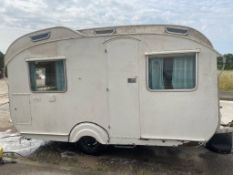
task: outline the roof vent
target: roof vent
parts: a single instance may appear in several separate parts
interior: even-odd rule
[[[43,33],[35,35],[34,35],[30,37],[33,42],[35,42],[48,39],[50,36],[50,32],[45,32],[47,33]]]
[[[174,34],[187,35],[188,34],[188,30],[187,29],[175,28],[171,27],[167,27],[165,31],[165,32]]]
[[[98,29],[94,31],[96,32],[95,33],[98,35],[111,34],[115,33],[117,31],[114,29]]]

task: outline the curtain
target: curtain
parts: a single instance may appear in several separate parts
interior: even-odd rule
[[[153,59],[149,59],[149,87],[152,89],[164,89],[164,85],[163,72],[163,58],[157,58]]]
[[[174,59],[170,57],[168,58],[164,57],[166,58],[163,58],[163,75],[164,89],[173,89],[172,79],[173,77],[173,61]]]
[[[36,66],[34,62],[30,62],[29,64],[30,76],[31,89],[32,91],[36,91],[37,90],[36,87],[37,89],[36,84]]]
[[[65,88],[64,72],[64,62],[62,59],[61,61],[57,61],[56,64],[56,87],[58,91],[63,91]]]
[[[195,83],[195,62],[195,57],[193,56],[185,56],[181,57],[178,57],[174,58],[173,67],[172,83],[174,89],[189,89],[194,87]]]

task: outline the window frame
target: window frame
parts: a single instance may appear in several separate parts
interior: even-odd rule
[[[43,93],[66,93],[67,91],[67,79],[66,58],[64,57],[45,57],[41,58],[30,58],[25,60],[27,64],[28,70],[28,76],[29,88],[31,93],[40,93],[38,94]],[[54,91],[56,90],[50,91],[33,91],[31,87],[30,72],[30,64],[28,63],[34,62],[36,61],[39,62],[50,62],[63,61],[64,78],[64,90],[60,91],[58,90]]]
[[[189,92],[196,91],[198,88],[198,70],[199,68],[198,63],[198,59],[200,51],[200,49],[196,49],[198,50],[185,50],[177,51],[179,50],[173,51],[155,52],[147,52],[145,53],[146,63],[146,89],[151,92]],[[193,88],[187,89],[151,89],[149,85],[149,59],[151,59],[150,56],[174,56],[179,55],[181,54],[195,54],[195,86]]]

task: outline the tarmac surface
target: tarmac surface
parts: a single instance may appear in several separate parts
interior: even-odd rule
[[[218,154],[210,151],[201,145],[194,145],[175,147],[151,147],[141,146],[131,149],[108,147],[102,155],[98,156],[89,156],[82,153],[78,150],[76,145],[71,143],[53,142],[46,142],[39,140],[24,140],[20,139],[20,136],[12,124],[10,118],[7,91],[7,87],[4,81],[0,80],[0,105],[0,119],[0,144],[4,147],[5,151],[11,152],[11,151],[19,153],[21,155],[15,155],[11,153],[5,154],[4,160],[9,163],[1,165],[0,163],[0,175],[75,175],[109,174],[113,175],[118,174],[151,175],[149,174],[167,175],[189,175],[193,174],[210,175],[233,175],[233,154]],[[227,122],[233,119],[233,102],[229,101],[221,101],[221,113],[225,116],[224,121]],[[11,161],[15,161],[18,163],[11,163]]]

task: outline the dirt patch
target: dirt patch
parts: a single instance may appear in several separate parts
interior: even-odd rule
[[[180,147],[176,148],[158,147],[153,147],[139,146],[133,149],[123,149],[115,148],[111,146],[107,148],[103,154],[99,156],[89,156],[81,153],[77,148],[75,144],[59,142],[50,142],[43,146],[30,156],[31,160],[45,163],[54,164],[60,166],[72,167],[74,169],[79,170],[86,170],[92,173],[123,174],[179,174],[183,175],[192,174],[229,174],[229,172],[233,171],[233,165],[220,170],[212,171],[212,166],[216,166],[223,165],[230,161],[233,163],[233,155],[222,155],[210,152],[202,146],[194,147]],[[63,152],[69,152],[71,156],[64,156]]]

